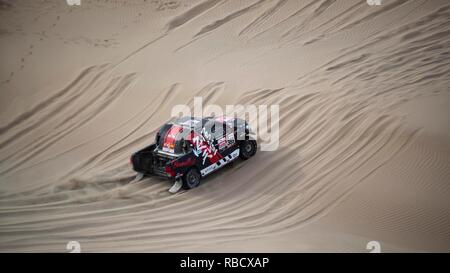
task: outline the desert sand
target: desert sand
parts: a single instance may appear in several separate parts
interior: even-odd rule
[[[0,252],[65,252],[68,241],[79,241],[82,252],[366,252],[368,241],[379,241],[382,252],[449,252],[450,247],[450,3],[446,0],[385,0],[378,6],[359,0],[128,0],[82,0],[80,6],[69,6],[64,0],[1,0],[0,9]],[[280,147],[274,152],[259,151],[251,160],[238,162],[205,179],[197,189],[169,194],[170,182],[153,176],[132,184],[135,174],[128,163],[131,153],[151,143],[158,127],[170,118],[171,108],[177,104],[190,104],[194,96],[201,96],[206,104],[280,105]]]

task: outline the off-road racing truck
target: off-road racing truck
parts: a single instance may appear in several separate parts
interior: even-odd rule
[[[133,168],[141,178],[147,175],[155,175],[175,180],[174,184],[169,191],[174,194],[182,188],[188,190],[196,187],[200,184],[201,178],[206,176],[239,158],[246,160],[255,155],[257,148],[257,143],[247,122],[241,119],[232,117],[210,117],[206,118],[184,117],[163,125],[156,134],[155,143],[133,154],[130,159]]]

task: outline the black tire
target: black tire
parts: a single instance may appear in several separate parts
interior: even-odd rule
[[[200,183],[201,180],[201,176],[197,169],[193,168],[189,170],[183,175],[183,188],[187,190],[197,187]]]
[[[239,155],[241,159],[246,160],[255,155],[257,150],[257,144],[255,140],[249,139],[251,140],[244,140],[240,142],[240,151]]]

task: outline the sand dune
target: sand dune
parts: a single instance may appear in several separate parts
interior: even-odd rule
[[[383,251],[450,251],[450,92],[450,4],[446,0],[384,1],[381,6],[369,6],[366,1],[260,0],[238,1],[213,0],[173,1],[83,1],[80,7],[70,7],[63,1],[0,1],[0,32],[2,65],[0,71],[0,252],[64,252],[68,241],[79,241],[84,252],[185,251],[307,251],[366,252],[367,241],[380,241]],[[177,104],[193,105],[194,96],[202,96],[204,104],[280,105],[280,148],[273,152],[260,152],[251,160],[237,163],[205,179],[199,188],[174,194],[167,193],[169,182],[155,177],[136,182],[127,160],[131,153],[151,143],[159,126],[169,118],[172,107]]]

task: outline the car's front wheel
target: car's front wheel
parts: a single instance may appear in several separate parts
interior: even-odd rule
[[[196,187],[200,184],[201,178],[201,176],[197,169],[193,168],[188,171],[187,171],[183,177],[183,188],[188,190]]]
[[[245,140],[241,141],[240,146],[240,152],[239,154],[240,158],[246,160],[255,155],[257,150],[257,144],[255,140],[251,139],[249,140]]]

